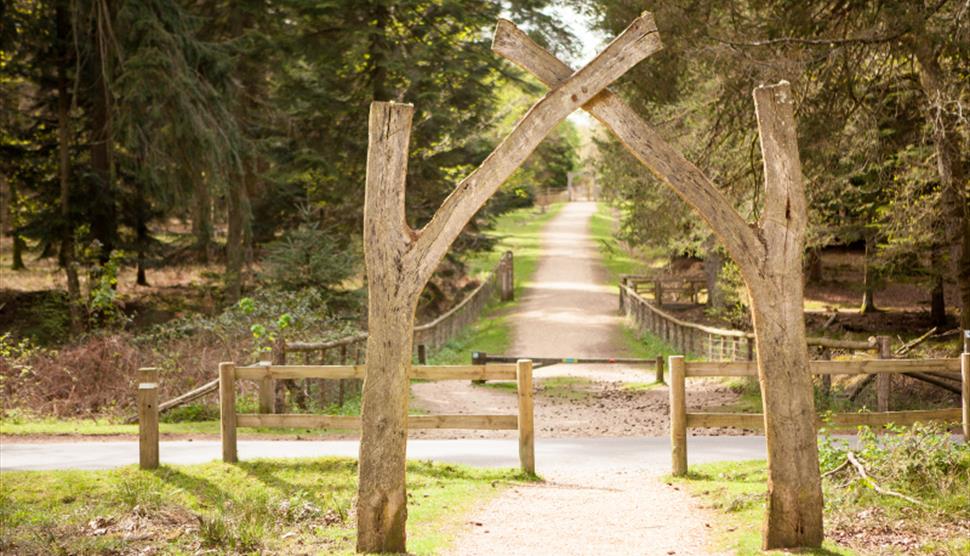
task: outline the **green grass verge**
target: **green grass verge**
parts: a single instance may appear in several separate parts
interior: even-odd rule
[[[709,506],[718,512],[720,518],[712,522],[714,548],[718,551],[730,551],[738,556],[762,554],[761,545],[761,528],[764,517],[767,476],[764,460],[741,462],[723,462],[691,466],[688,476],[684,478],[667,478],[669,482],[686,488],[689,493],[702,499]],[[804,552],[805,554],[826,555],[855,555],[855,552],[826,541],[822,549]]]
[[[651,265],[639,259],[616,239],[617,222],[612,208],[607,203],[597,203],[597,209],[590,221],[590,236],[598,244],[604,266],[609,274],[609,281],[611,285],[618,285],[620,276],[624,274],[638,274],[645,273]]]
[[[155,471],[142,471],[132,467],[101,471],[8,472],[0,483],[0,552],[12,554],[89,554],[122,553],[183,554],[210,553],[214,554],[299,553],[353,554],[355,536],[351,511],[357,480],[357,461],[344,458],[325,458],[306,460],[261,460],[231,464],[214,463],[186,466],[165,466]],[[408,465],[409,552],[416,554],[436,554],[445,548],[462,525],[462,515],[509,484],[528,478],[511,470],[490,470],[414,461]]]

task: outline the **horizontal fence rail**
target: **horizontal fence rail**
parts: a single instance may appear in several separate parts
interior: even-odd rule
[[[713,327],[682,320],[669,313],[652,303],[630,283],[629,277],[624,276],[619,286],[619,305],[621,310],[640,333],[650,331],[681,352],[702,356],[711,361],[725,360],[730,361],[754,361],[756,354],[755,335],[751,332]],[[807,341],[808,346],[821,348],[825,350],[837,349],[875,351],[880,348],[877,338],[871,338],[867,341],[853,341],[809,337]]]
[[[262,383],[268,380],[322,379],[362,379],[365,373],[365,365],[281,365],[265,364],[237,367],[232,363],[221,363],[219,369],[220,419],[223,461],[238,462],[237,427],[310,428],[341,430],[360,430],[362,420],[356,416],[301,414],[303,413],[237,413],[236,408],[236,381],[251,380]],[[532,361],[520,360],[512,364],[430,366],[415,366],[410,371],[409,378],[427,380],[517,380],[518,415],[470,414],[444,415],[413,415],[408,417],[408,429],[464,429],[487,430],[518,430],[521,469],[529,473],[535,473]]]
[[[835,413],[816,419],[816,427],[846,428],[859,426],[908,425],[923,422],[961,423],[965,439],[970,440],[970,354],[964,353],[960,358],[948,359],[900,360],[887,359],[844,361],[810,361],[810,371],[816,375],[874,375],[887,378],[891,375],[917,372],[960,372],[962,386],[961,407],[929,410],[885,411],[858,413]],[[764,414],[758,413],[687,412],[686,378],[699,377],[748,377],[757,375],[757,365],[751,362],[685,362],[684,356],[672,356],[669,360],[670,377],[670,422],[672,469],[673,475],[684,475],[687,471],[687,429],[692,428],[730,427],[755,430],[764,429]]]

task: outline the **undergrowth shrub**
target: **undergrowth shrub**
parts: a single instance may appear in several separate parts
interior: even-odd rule
[[[829,483],[840,504],[855,504],[872,501],[884,496],[875,491],[874,483],[924,502],[930,510],[941,510],[963,519],[970,519],[970,446],[954,440],[946,426],[938,423],[914,425],[910,427],[887,426],[880,435],[868,427],[860,427],[857,439],[858,445],[852,449],[848,441],[823,434],[819,445],[820,465],[823,473],[834,471],[846,462],[848,452],[852,451],[872,479],[863,479],[852,466],[845,466],[840,472],[832,474]],[[894,497],[891,502],[907,503]]]

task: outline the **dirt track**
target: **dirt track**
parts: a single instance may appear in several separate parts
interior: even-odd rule
[[[706,513],[689,496],[664,484],[659,478],[666,471],[661,467],[623,463],[591,471],[559,461],[539,461],[536,466],[546,482],[513,488],[474,513],[452,549],[455,555],[495,554],[709,554],[705,529]],[[536,357],[627,357],[615,296],[607,284],[597,249],[588,232],[589,221],[596,208],[594,203],[571,203],[543,230],[541,263],[515,311],[510,314],[514,337],[512,355]],[[608,365],[560,365],[536,371],[536,436],[611,436],[667,434],[667,390],[665,386],[644,387],[653,380],[653,369],[639,369]],[[414,385],[414,407],[442,413],[514,413],[516,399],[513,390],[470,385],[466,382],[445,382]],[[722,403],[734,397],[722,386],[711,385],[700,394],[692,394],[691,402]],[[640,383],[640,389],[631,390],[632,383]]]

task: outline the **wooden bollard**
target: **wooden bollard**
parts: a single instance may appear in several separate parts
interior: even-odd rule
[[[663,355],[656,356],[655,381],[657,383],[664,383],[664,359]]]
[[[156,381],[149,383],[139,383],[138,388],[139,435],[139,465],[141,469],[157,469],[159,465],[159,421],[158,398],[158,385]]]
[[[970,353],[962,353],[961,359],[962,395],[962,422],[965,441],[970,442]]]
[[[238,462],[236,425],[235,392],[235,363],[225,362],[219,364],[220,424],[223,462],[233,463]]]
[[[517,360],[516,368],[517,374],[519,451],[521,466],[523,471],[530,474],[535,474],[535,454],[534,421],[533,388],[533,365],[532,360]]]
[[[670,428],[672,455],[672,475],[677,476],[684,476],[687,472],[686,410],[685,374],[686,368],[683,356],[671,356],[669,360],[670,402]]]
[[[876,378],[877,396],[877,410],[881,412],[889,411],[890,407],[891,373],[878,373]],[[881,336],[877,338],[879,349],[879,359],[891,359],[892,355],[891,351],[890,338],[886,336]]]
[[[427,348],[425,344],[418,344],[417,349],[417,353],[418,363],[421,365],[427,365]]]
[[[137,376],[137,383],[141,384],[144,383],[159,383],[159,372],[158,368],[152,367],[144,367],[138,369]]]

